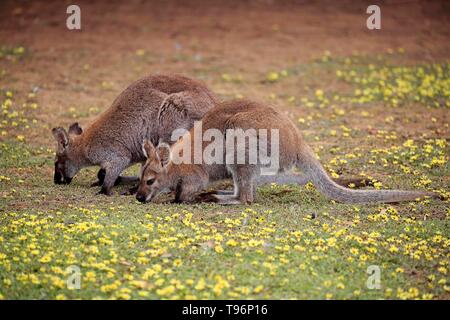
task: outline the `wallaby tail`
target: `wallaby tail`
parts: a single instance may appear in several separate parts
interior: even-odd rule
[[[258,176],[255,182],[257,186],[273,183],[280,184],[293,184],[302,186],[306,184],[311,181],[310,177],[303,173],[296,173],[289,172],[285,173],[278,173],[275,175],[264,175]],[[357,177],[340,177],[332,180],[339,185],[349,187],[347,186],[351,186],[354,188],[359,188],[368,186],[374,184],[368,179]]]
[[[328,175],[319,161],[318,161],[310,147],[305,144],[301,147],[303,152],[298,156],[298,166],[308,177],[318,190],[328,197],[342,203],[374,203],[379,202],[384,203],[388,203],[404,201],[410,201],[427,196],[435,198],[439,198],[438,194],[432,192],[393,190],[354,190],[343,187],[334,182]]]
[[[258,176],[255,182],[257,186],[273,183],[280,184],[287,184],[306,185],[310,180],[308,176],[304,174],[300,173],[299,174],[289,173],[279,173],[275,175],[262,175]]]

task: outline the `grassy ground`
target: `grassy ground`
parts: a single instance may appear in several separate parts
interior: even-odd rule
[[[235,56],[211,37],[206,47],[200,48],[194,37],[202,37],[202,32],[189,24],[189,8],[167,9],[178,13],[178,23],[186,31],[174,39],[185,47],[175,50],[162,39],[160,52],[147,42],[137,47],[116,45],[110,56],[103,52],[102,33],[113,33],[111,29],[93,30],[98,24],[86,17],[88,32],[79,35],[79,47],[57,45],[48,35],[68,37],[48,20],[38,20],[33,28],[42,32],[40,42],[25,34],[0,32],[0,103],[0,299],[63,299],[81,298],[218,299],[241,298],[283,299],[449,299],[450,200],[430,200],[392,205],[343,205],[326,199],[311,186],[267,186],[258,190],[257,204],[226,207],[213,204],[180,205],[170,204],[163,197],[158,203],[141,205],[132,197],[118,196],[125,186],[118,187],[113,197],[97,196],[97,189],[88,187],[95,177],[97,168],[84,169],[69,186],[57,186],[52,183],[54,147],[49,128],[77,120],[84,126],[97,116],[129,82],[149,72],[178,71],[202,79],[224,99],[245,96],[270,103],[295,119],[331,176],[367,176],[375,182],[375,188],[433,189],[448,198],[450,182],[449,146],[450,70],[447,41],[422,42],[425,31],[397,38],[390,33],[379,36],[386,41],[373,45],[370,51],[355,53],[366,34],[348,40],[345,45],[330,38],[336,34],[319,30],[320,44],[301,34],[296,28],[286,24],[290,15],[302,14],[305,29],[316,15],[316,8],[277,8],[268,16],[265,8],[253,7],[254,25],[241,24],[242,31],[233,29],[239,16],[232,8],[222,8],[222,21],[198,20],[199,25],[212,25],[212,35],[223,32],[232,49],[252,38],[255,51],[236,47]],[[146,28],[133,28],[143,17],[126,10],[114,10],[106,18],[134,31],[138,39],[159,39],[173,31],[171,21],[163,20]],[[78,267],[81,273],[81,290],[66,288],[71,266]],[[435,29],[432,37],[449,40],[445,25]],[[355,12],[340,12],[336,23],[349,22]],[[380,270],[380,288],[373,288],[372,268]],[[269,43],[288,43],[285,50],[275,53]],[[32,16],[34,8],[30,4],[18,16]],[[3,12],[16,16],[14,5],[8,4]],[[255,25],[266,33],[262,40],[255,35]],[[302,52],[298,43],[289,41],[304,36]],[[386,26],[398,27],[387,17]],[[103,55],[108,61],[96,67]],[[102,7],[91,7],[93,13]]]

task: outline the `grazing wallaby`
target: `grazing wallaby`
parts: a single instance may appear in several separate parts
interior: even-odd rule
[[[98,177],[102,186],[100,193],[109,195],[114,184],[120,181],[119,175],[126,168],[136,163],[144,163],[146,159],[142,150],[142,139],[148,139],[154,143],[161,141],[170,142],[170,135],[176,128],[190,129],[195,121],[201,119],[206,112],[216,104],[217,100],[214,94],[201,83],[180,75],[152,75],[136,81],[123,91],[114,101],[111,107],[98,117],[84,132],[77,123],[72,124],[67,132],[61,127],[53,128],[52,132],[57,142],[54,182],[58,184],[64,183],[68,184],[81,168],[94,165],[100,165],[102,169],[98,172]]]
[[[197,193],[205,189],[211,182],[228,177],[230,172],[234,182],[234,194],[219,194],[215,196],[218,203],[229,204],[252,203],[255,197],[255,185],[266,182],[296,183],[303,184],[310,180],[320,192],[337,201],[345,203],[354,203],[391,202],[407,201],[426,196],[437,197],[437,194],[431,192],[392,190],[353,190],[339,185],[331,179],[304,140],[298,129],[288,118],[271,108],[252,101],[239,100],[220,104],[207,112],[201,122],[201,134],[217,130],[224,136],[230,136],[230,130],[240,130],[248,133],[247,138],[258,134],[258,143],[252,150],[249,138],[239,148],[227,148],[228,141],[221,141],[214,152],[222,152],[221,157],[215,159],[232,159],[223,163],[200,161],[195,161],[195,149],[198,142],[193,139],[197,125],[170,148],[166,145],[155,147],[151,141],[144,140],[143,148],[148,158],[143,168],[136,198],[141,202],[150,201],[161,192],[168,189],[175,192],[175,201],[184,202],[193,202]],[[268,156],[278,156],[278,163],[275,176],[261,174],[270,164],[266,161],[259,160],[251,165],[249,161],[251,152],[261,154],[261,149],[266,149]],[[213,140],[209,138],[200,142],[202,155],[205,155]],[[300,169],[304,175],[283,173],[294,167]],[[270,131],[270,137],[265,145],[261,141],[262,133]],[[238,152],[244,152],[246,162],[240,163],[233,159],[238,158]],[[188,160],[175,163],[174,156],[181,156]],[[278,134],[278,140],[274,139]]]

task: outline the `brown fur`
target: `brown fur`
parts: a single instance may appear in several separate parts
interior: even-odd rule
[[[216,96],[201,83],[180,75],[161,75],[148,76],[133,83],[116,98],[109,109],[102,114],[84,131],[76,123],[71,126],[68,133],[63,128],[59,127],[52,130],[58,145],[55,164],[55,183],[69,183],[73,177],[81,168],[98,164],[102,169],[99,173],[99,179],[104,178],[101,193],[110,194],[112,187],[123,170],[132,165],[139,162],[143,163],[146,159],[142,150],[142,140],[149,139],[154,143],[161,141],[170,142],[170,134],[177,128],[191,129],[194,121],[200,119],[217,101]]]
[[[437,197],[435,193],[418,191],[386,190],[352,190],[339,185],[328,176],[310,148],[305,142],[298,129],[288,118],[271,108],[252,101],[239,100],[223,103],[206,113],[202,121],[202,128],[203,132],[208,129],[215,128],[225,133],[227,129],[233,128],[250,129],[279,129],[279,173],[276,177],[266,176],[260,176],[260,170],[261,164],[252,165],[246,164],[239,165],[211,164],[175,164],[167,159],[167,152],[163,153],[163,148],[155,148],[150,141],[145,141],[144,145],[148,158],[143,170],[137,196],[138,200],[144,202],[149,201],[162,191],[168,189],[176,192],[176,201],[189,202],[194,201],[196,194],[206,188],[211,182],[226,178],[231,171],[235,187],[233,195],[217,195],[218,202],[226,204],[253,203],[255,196],[256,185],[269,180],[292,183],[297,182],[302,184],[310,180],[319,191],[331,198],[340,202],[351,203],[390,202],[408,201],[425,196]],[[295,175],[283,173],[294,167],[300,168],[304,175]],[[194,139],[191,139],[191,154],[194,154]],[[211,142],[203,141],[203,150]],[[177,144],[185,143],[182,138]],[[191,137],[194,134],[191,128]]]

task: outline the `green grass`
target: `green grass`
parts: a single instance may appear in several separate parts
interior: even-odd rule
[[[2,279],[1,294],[8,299],[25,298],[37,299],[70,298],[301,298],[425,298],[446,296],[446,275],[441,268],[448,268],[448,204],[432,202],[398,206],[354,206],[332,203],[310,187],[272,186],[261,188],[258,194],[258,203],[252,206],[223,207],[211,204],[177,205],[164,203],[141,205],[132,197],[119,196],[107,197],[95,195],[97,189],[87,187],[96,175],[94,170],[85,171],[69,186],[52,185],[50,155],[42,155],[19,164],[26,167],[44,162],[46,169],[28,173],[8,168],[1,188],[3,213],[0,219],[0,274]],[[81,290],[67,290],[65,269],[71,265],[80,266],[82,274]],[[381,289],[369,290],[366,285],[369,265],[378,265],[381,270]],[[447,211],[446,218],[421,221],[420,216],[429,209]],[[9,154],[2,157],[2,163],[8,163]],[[394,244],[398,252],[389,251]]]

